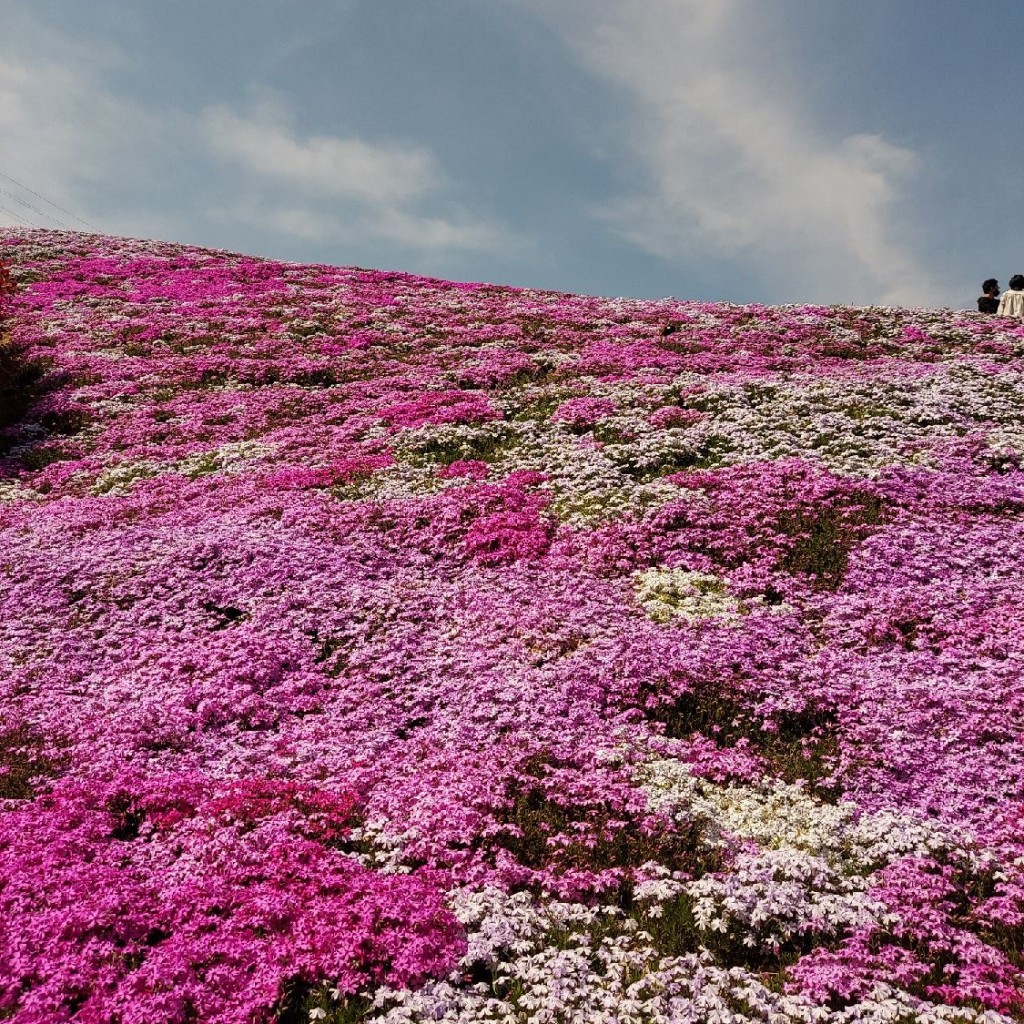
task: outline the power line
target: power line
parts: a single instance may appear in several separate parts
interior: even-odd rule
[[[35,226],[30,222],[25,220],[13,211],[1,205],[0,206],[0,212],[5,213],[23,225],[30,228]]]
[[[58,210],[93,231],[99,233],[99,229],[87,221],[10,176],[4,172],[0,170],[0,176],[20,188]],[[56,221],[56,218],[51,217],[51,219]]]
[[[61,227],[70,230],[69,226],[52,215],[47,214],[15,194],[1,187],[0,188],[0,194],[5,195],[19,204],[34,212],[45,220],[49,220]]]

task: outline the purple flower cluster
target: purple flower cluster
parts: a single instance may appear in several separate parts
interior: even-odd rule
[[[0,436],[0,1015],[20,1022],[353,1020],[540,1020],[587,1011],[591,1019],[690,1019],[703,998],[736,1020],[931,1020],[936,1006],[961,1021],[1024,1015],[1024,588],[1024,328],[968,312],[604,299],[259,259],[156,242],[6,228],[2,252],[18,285],[6,326],[23,356],[42,370],[27,411]],[[575,981],[551,987],[552,965],[572,962]]]

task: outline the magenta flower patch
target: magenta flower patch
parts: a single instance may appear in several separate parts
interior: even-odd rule
[[[293,981],[330,975],[347,992],[376,981],[416,982],[451,967],[457,960],[462,932],[433,885],[413,877],[381,877],[343,854],[355,807],[352,798],[269,781],[218,786],[198,777],[171,778],[107,788],[63,785],[38,802],[11,810],[0,818],[0,863],[5,884],[0,896],[5,919],[20,922],[0,940],[0,961],[6,966],[0,1000],[27,1020],[91,1019],[236,1021],[267,1013]]]
[[[594,426],[597,422],[613,413],[615,409],[615,403],[607,399],[595,398],[574,398],[560,404],[552,415],[552,420],[564,422],[573,429],[586,429]]]

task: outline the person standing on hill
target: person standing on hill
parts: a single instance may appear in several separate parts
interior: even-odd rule
[[[1024,319],[1024,275],[1016,274],[1010,279],[1009,290],[1004,293],[999,301],[997,313],[1000,316],[1020,319]]]
[[[988,279],[983,282],[982,289],[982,295],[978,298],[977,303],[979,312],[989,314],[993,314],[997,313],[999,304],[999,288],[997,279]]]

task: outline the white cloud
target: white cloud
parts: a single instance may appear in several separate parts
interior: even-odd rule
[[[370,240],[392,243],[410,251],[493,250],[511,241],[499,227],[443,200],[452,187],[434,154],[421,146],[400,142],[371,143],[357,137],[316,135],[302,136],[293,129],[285,107],[277,98],[261,102],[252,113],[244,116],[222,105],[206,109],[198,121],[203,140],[213,154],[236,167],[243,198],[214,212],[217,219],[264,226],[289,237],[315,242]]]
[[[372,144],[360,139],[317,135],[301,138],[289,129],[286,116],[277,104],[262,104],[252,116],[243,117],[223,106],[208,108],[200,118],[200,130],[211,151],[221,158],[237,163],[252,173],[306,189],[320,195],[359,199],[377,203],[406,201],[421,196],[439,186],[444,178],[432,153],[420,147],[395,143]]]
[[[497,249],[507,242],[500,227],[451,201],[454,186],[429,148],[406,142],[371,142],[354,136],[302,135],[293,129],[285,102],[271,94],[246,115],[215,102],[195,116],[165,102],[144,100],[117,85],[117,72],[126,82],[139,65],[114,46],[75,39],[31,14],[4,8],[4,32],[0,37],[0,171],[29,187],[30,192],[0,176],[0,225],[84,228],[71,213],[104,231],[142,237],[162,237],[230,247],[242,238],[271,255],[281,238],[327,246],[391,247],[416,256]],[[381,256],[399,264],[403,256],[390,251]],[[43,195],[64,209],[47,205]]]
[[[585,0],[547,5],[538,0],[520,2],[554,25],[586,69],[625,90],[634,103],[633,117],[622,139],[637,182],[630,195],[601,212],[622,234],[649,251],[673,260],[692,260],[702,255],[734,261],[748,276],[772,283],[774,290],[817,301],[927,302],[939,294],[924,268],[901,237],[901,201],[912,187],[918,160],[914,153],[871,133],[842,137],[830,131],[796,84],[800,70],[789,64],[784,43],[772,37],[772,7],[749,0]]]
[[[207,217],[221,224],[242,224],[263,229],[289,238],[312,243],[361,243],[374,240],[394,244],[409,252],[429,255],[459,251],[491,251],[500,247],[506,251],[521,249],[525,243],[497,225],[461,214],[450,219],[404,210],[396,206],[365,204],[339,212],[330,204],[321,205],[303,196],[293,196],[286,200],[262,194],[256,189],[232,203],[208,208]]]
[[[436,249],[494,250],[499,248],[507,253],[515,249],[521,249],[525,243],[497,225],[473,219],[465,215],[452,218],[407,213],[397,209],[382,210],[376,221],[376,231],[380,236],[408,247]]]

